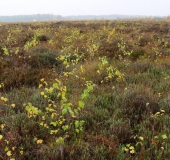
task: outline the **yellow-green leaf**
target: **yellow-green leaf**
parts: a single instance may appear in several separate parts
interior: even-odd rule
[[[3,137],[3,135],[0,135],[0,141]]]
[[[167,135],[165,134],[163,134],[162,137],[163,139],[167,139]]]
[[[78,103],[79,107],[84,108],[84,104],[85,105],[83,101],[79,101]]]
[[[12,156],[11,151],[9,151],[5,154],[7,154],[7,156],[11,156],[11,154]]]
[[[67,112],[67,110],[65,109],[62,110],[62,115],[66,114]]]
[[[4,150],[6,152],[10,149],[6,146]]]
[[[41,140],[40,138],[38,141],[37,139],[37,144],[42,144],[43,142],[42,138]]]
[[[59,146],[60,145],[64,144],[64,138],[60,137],[57,139],[56,138],[56,142]]]

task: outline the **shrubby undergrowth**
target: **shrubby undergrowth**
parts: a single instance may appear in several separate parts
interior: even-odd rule
[[[111,160],[136,159],[169,159],[170,153],[169,107],[170,97],[169,93],[170,83],[170,56],[169,58],[170,48],[169,29],[170,25],[170,21],[143,19],[145,20],[93,21],[49,22],[22,23],[0,24],[0,159],[18,160],[23,159],[91,159],[106,159]]]

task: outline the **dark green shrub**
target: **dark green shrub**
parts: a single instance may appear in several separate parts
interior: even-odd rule
[[[120,103],[120,107],[122,111],[122,115],[130,120],[130,124],[132,128],[133,127],[143,121],[143,116],[145,115],[149,115],[156,112],[157,111],[159,111],[159,108],[158,99],[149,88],[145,88],[144,86],[139,86],[140,85],[133,87],[133,86],[126,90],[121,97],[118,97],[121,99]]]
[[[135,47],[133,50],[133,52],[130,56],[133,61],[134,59],[134,61],[138,59],[146,54],[146,52],[143,48],[139,47],[141,48],[137,47]]]
[[[49,40],[49,37],[46,35],[40,35],[39,37],[38,35],[38,40],[41,41],[45,42]]]
[[[134,140],[134,138],[133,138],[135,134],[131,127],[129,122],[127,118],[127,120],[123,119],[116,119],[114,120],[109,120],[110,126],[110,133],[113,135],[118,139],[119,143],[124,144],[128,143],[132,143]]]
[[[150,67],[151,69],[152,63],[148,61],[140,60],[141,61],[137,61],[128,66],[127,69],[128,71],[137,74],[135,73],[140,73],[147,72]]]
[[[168,114],[170,111],[170,95],[165,96],[167,97],[161,99],[159,103],[161,108],[164,109]]]
[[[0,79],[4,84],[4,89],[8,91],[14,88],[19,88],[25,86],[33,87],[37,87],[39,85],[41,77],[49,80],[53,78],[54,76],[50,70],[45,68],[32,68],[28,65],[25,65],[25,66],[10,68],[6,68],[1,75]]]
[[[57,66],[61,65],[61,61],[60,63],[57,59],[56,61],[57,55],[55,52],[50,51],[46,51],[42,52],[44,50],[40,50],[39,52],[35,50],[35,51],[30,52],[29,54],[30,58],[28,58],[28,62],[27,62],[31,67],[36,68],[52,68],[56,66],[59,67]]]
[[[120,37],[115,37],[113,40],[108,42],[109,41],[103,41],[100,46],[99,49],[99,55],[102,56],[106,56],[110,58],[118,58],[119,50],[118,43],[121,43],[121,41]]]
[[[70,159],[72,160],[76,159],[83,160],[96,160],[94,159],[106,160],[104,159],[110,160],[114,159],[115,155],[117,154],[118,148],[118,142],[114,138],[110,138],[104,135],[87,135],[86,138],[86,142],[82,143],[79,145],[75,145],[71,147],[69,152],[69,147],[66,151],[66,155],[65,159],[70,160]]]

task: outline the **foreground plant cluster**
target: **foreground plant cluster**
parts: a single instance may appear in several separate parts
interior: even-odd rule
[[[111,160],[147,160],[151,160],[169,159],[170,155],[170,90],[170,22],[165,20],[145,20],[121,21],[85,21],[18,23],[0,23],[0,159],[5,160],[20,160],[29,159],[54,160],[52,159],[71,160],[104,159]]]

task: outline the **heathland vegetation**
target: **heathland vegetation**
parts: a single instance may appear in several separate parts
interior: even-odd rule
[[[170,155],[170,39],[170,20],[146,20],[88,21],[81,21],[18,23],[1,23],[0,26],[0,159],[5,160],[24,160],[28,159],[33,160],[54,160],[58,159],[65,160],[139,160],[152,160],[169,159]]]

